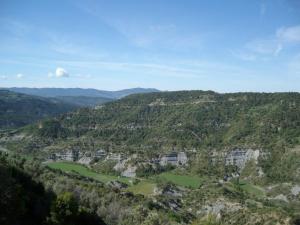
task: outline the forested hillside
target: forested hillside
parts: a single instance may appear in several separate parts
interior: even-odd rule
[[[97,97],[79,96],[57,96],[54,98],[60,100],[65,103],[75,105],[79,107],[92,107],[103,104],[107,102],[113,101],[114,99],[103,97]]]
[[[19,127],[35,122],[40,119],[48,117],[52,117],[73,110],[77,108],[77,106],[71,104],[65,103],[59,100],[54,99],[50,99],[39,97],[22,94],[17,93],[5,90],[0,90],[0,130],[3,129],[15,128]]]
[[[279,145],[295,145],[299,143],[300,131],[300,93],[250,93],[220,94],[212,92],[192,91],[186,92],[174,92],[143,94],[133,95],[117,101],[106,104],[96,109],[82,109],[73,113],[65,114],[50,121],[31,127],[37,136],[48,138],[55,137],[63,141],[65,137],[74,138],[87,136],[97,143],[102,143],[133,149],[143,149],[143,145],[160,152],[162,148],[222,148],[226,146],[243,145],[247,146],[268,147]],[[51,131],[52,124],[57,124],[59,129]]]

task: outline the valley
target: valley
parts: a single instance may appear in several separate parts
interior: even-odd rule
[[[164,92],[132,95],[94,108],[79,109],[23,127],[14,131],[1,132],[0,144],[12,158],[14,154],[22,155],[25,161],[34,161],[40,169],[39,176],[28,165],[25,170],[46,186],[58,194],[67,187],[72,192],[80,188],[78,201],[90,209],[101,210],[98,202],[95,206],[92,200],[87,201],[83,199],[84,189],[91,189],[98,194],[93,197],[103,203],[112,191],[117,197],[106,210],[115,208],[124,213],[112,218],[101,213],[97,214],[108,224],[115,224],[128,219],[136,221],[141,212],[134,211],[138,208],[148,211],[145,220],[153,221],[152,215],[161,224],[203,224],[209,221],[216,221],[212,224],[239,224],[241,220],[245,224],[276,222],[288,224],[297,219],[297,213],[300,208],[299,193],[298,189],[300,178],[299,132],[300,98],[299,93],[246,93],[220,94],[213,92],[194,91]],[[61,185],[45,177],[50,176],[76,183],[73,187],[63,181]],[[105,190],[104,196],[97,192],[98,186]],[[116,203],[122,198],[122,203]]]

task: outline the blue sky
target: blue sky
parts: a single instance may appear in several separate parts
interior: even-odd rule
[[[77,87],[113,90],[136,87],[151,87],[163,90],[176,90],[191,89],[212,90],[220,92],[251,91],[300,91],[300,2],[296,0],[230,0],[226,1],[212,0],[171,0],[146,0],[107,1],[97,0],[75,1],[68,0],[30,1],[0,0],[0,87]]]

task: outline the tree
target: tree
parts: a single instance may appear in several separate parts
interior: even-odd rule
[[[68,225],[72,225],[76,223],[76,218],[78,215],[78,206],[77,202],[72,193],[68,192],[61,193],[63,194],[58,195],[57,199],[53,202],[51,210],[51,216],[49,220],[50,224],[57,224],[62,225],[60,224]]]

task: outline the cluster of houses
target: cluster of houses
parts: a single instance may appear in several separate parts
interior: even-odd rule
[[[49,159],[56,161],[71,161],[75,162],[77,161],[80,163],[85,162],[89,163],[94,159],[100,159],[111,160],[119,162],[126,160],[125,155],[118,153],[108,153],[104,150],[100,149],[95,152],[86,152],[84,153],[78,150],[74,149],[65,152],[55,153],[50,155]],[[259,157],[262,153],[258,150],[248,149],[243,149],[237,148],[225,153],[219,153],[213,152],[211,156],[211,160],[214,164],[218,160],[222,160],[225,165],[236,165],[239,169],[243,169],[249,160],[255,160],[256,163]],[[188,161],[188,158],[185,152],[173,152],[166,154],[162,155],[157,158],[151,159],[147,162],[155,164],[159,164],[163,166],[169,165],[178,166],[186,165]],[[83,159],[89,159],[84,161]]]
[[[120,162],[124,159],[124,155],[123,155],[119,153],[107,153],[105,150],[101,149],[93,153],[91,152],[86,152],[84,153],[78,150],[69,150],[65,152],[54,153],[50,155],[49,159],[51,160],[58,161],[74,161],[72,162],[78,161],[83,158],[89,158],[90,160],[95,159],[100,159],[111,160]],[[184,165],[186,164],[188,160],[187,156],[185,152],[174,152],[167,154],[163,155],[158,158],[149,160],[149,162],[157,164],[164,166],[168,165],[168,164],[176,166]]]
[[[117,153],[107,153],[105,150],[101,149],[94,152],[82,152],[78,150],[72,149],[74,150],[69,150],[64,152],[54,153],[49,156],[49,159],[55,161],[70,161],[88,165],[95,159],[100,159],[116,161],[115,170],[120,171],[122,176],[129,177],[135,177],[136,173],[137,165],[131,165],[126,163],[132,158],[128,157],[126,158],[123,154]],[[172,153],[161,155],[160,157],[141,162],[139,163],[145,163],[158,164],[162,166],[170,165],[177,166],[182,166],[187,164],[188,158],[185,152],[170,152]],[[132,155],[133,159],[137,155]]]

